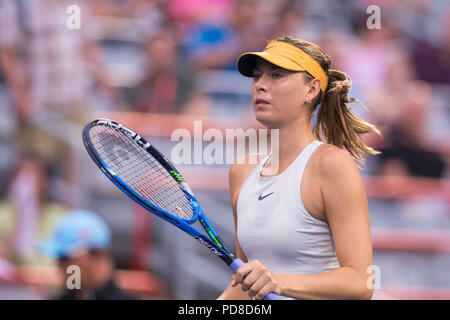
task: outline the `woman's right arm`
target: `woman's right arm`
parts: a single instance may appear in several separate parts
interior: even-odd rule
[[[257,161],[249,162],[250,157],[246,157],[244,164],[240,164],[236,163],[230,167],[229,176],[229,181],[230,197],[233,214],[234,226],[235,234],[236,252],[236,256],[245,262],[248,262],[247,258],[245,254],[240,245],[237,235],[237,201],[241,187],[250,173],[257,164],[249,164]],[[230,283],[223,293],[216,299],[221,300],[243,300],[250,299],[248,293],[241,290],[241,285],[236,286],[232,287],[231,282]]]

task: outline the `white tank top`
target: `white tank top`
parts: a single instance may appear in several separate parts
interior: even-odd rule
[[[298,156],[293,163],[279,175],[271,177],[265,177],[261,176],[262,167],[269,158],[270,154],[252,171],[242,186],[237,201],[237,234],[239,242],[249,261],[257,259],[273,273],[306,274],[322,273],[339,267],[331,231],[328,224],[312,216],[306,209],[301,199],[300,188],[301,182],[306,165],[311,155],[322,142],[315,140],[308,145]]]

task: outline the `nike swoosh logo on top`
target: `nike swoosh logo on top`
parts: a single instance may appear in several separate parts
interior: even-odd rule
[[[264,199],[274,193],[275,192],[272,192],[264,196],[262,196],[262,192],[259,196],[258,199],[260,201]]]

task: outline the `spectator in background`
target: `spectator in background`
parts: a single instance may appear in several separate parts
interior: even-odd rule
[[[343,69],[347,72],[354,82],[353,94],[360,97],[364,96],[370,91],[383,88],[386,77],[387,68],[392,54],[398,51],[397,42],[392,41],[395,30],[393,26],[384,21],[381,29],[369,30],[366,25],[366,14],[356,12],[355,14],[358,19],[355,23],[355,27],[357,36],[349,40],[345,48],[345,52],[342,56],[341,64]]]
[[[236,0],[198,0],[194,1],[190,0],[158,0],[165,4],[166,11],[176,29],[181,33],[185,32],[186,30],[199,21],[213,21],[216,23],[220,21],[227,21],[232,13],[233,4]]]
[[[304,23],[305,17],[305,13],[306,5],[302,2],[298,0],[287,0],[282,3],[275,14],[272,12],[269,14],[274,17],[276,21],[273,24],[273,28],[274,29],[270,30],[271,34],[270,39],[281,37],[287,35],[299,36]]]
[[[382,130],[383,136],[389,136],[389,128],[394,126],[402,121],[403,116],[408,112],[407,101],[405,94],[413,83],[416,81],[416,76],[412,67],[408,52],[399,50],[395,53],[391,53],[386,63],[385,78],[381,86],[374,87],[371,91],[366,93],[368,103],[371,112],[370,115]]]
[[[135,19],[140,19],[137,22],[137,28],[134,36],[139,37],[144,34],[147,34],[158,28],[159,28],[167,23],[167,18],[165,14],[165,0],[89,0],[92,9],[92,13],[97,16],[110,17],[123,17]]]
[[[450,6],[447,6],[445,17],[443,20],[442,26],[440,29],[439,40],[437,44],[434,44],[422,38],[414,41],[412,53],[412,60],[419,79],[433,83],[450,84]]]
[[[431,88],[426,82],[411,82],[407,90],[401,93],[405,102],[405,108],[398,122],[394,123],[388,130],[388,143],[381,150],[381,155],[379,156],[378,173],[382,175],[398,175],[415,176],[433,178],[442,178],[445,173],[446,164],[442,156],[427,146],[425,138],[425,126],[428,116],[431,103]]]
[[[232,13],[229,19],[224,21],[212,21],[206,18],[195,25],[184,35],[184,44],[188,56],[195,68],[204,69],[223,69],[236,70],[235,57],[245,51],[249,51],[258,49],[266,44],[264,38],[268,38],[267,30],[263,28],[265,25],[261,18],[261,2],[254,0],[236,0],[233,6]]]
[[[129,90],[126,95],[129,103],[139,112],[168,113],[179,113],[192,97],[194,92],[193,73],[188,71],[180,62],[177,44],[175,38],[171,32],[167,30],[163,30],[151,36],[144,46],[144,53],[147,64],[147,68],[148,72],[138,86]]]
[[[108,248],[110,243],[110,231],[108,227],[100,217],[92,212],[81,210],[75,210],[67,213],[61,217],[52,233],[50,237],[39,246],[40,252],[44,255],[57,259],[59,268],[65,278],[64,284],[66,287],[63,294],[55,298],[62,300],[128,300],[133,298],[130,295],[118,287],[114,279],[114,267],[112,258],[108,252]],[[76,281],[71,282],[76,288],[68,288],[66,284],[73,279],[67,279],[76,273],[66,273],[67,269],[71,265],[79,267],[80,282],[78,290],[76,287]]]
[[[69,15],[66,10],[74,2],[67,0],[56,1],[50,0],[33,1],[13,0],[5,0],[0,3],[0,64],[16,115],[16,145],[18,155],[17,168],[12,180],[10,191],[12,199],[18,214],[13,243],[13,247],[19,262],[27,262],[33,257],[36,223],[42,208],[42,202],[48,195],[49,175],[63,176],[60,172],[63,168],[66,180],[75,178],[69,176],[70,160],[70,149],[67,143],[67,129],[57,135],[48,133],[43,127],[42,122],[46,124],[55,120],[48,120],[48,115],[63,119],[70,124],[84,124],[88,110],[86,98],[87,93],[86,82],[89,70],[102,88],[107,88],[106,78],[102,72],[98,50],[92,36],[88,7],[86,1],[77,1],[76,5],[81,9],[81,29],[68,29],[67,22]]]
[[[373,90],[369,96],[372,120],[378,124],[385,140],[379,146],[381,154],[377,157],[378,161],[377,168],[378,174],[387,175],[417,176],[435,178],[443,177],[445,170],[445,163],[441,155],[428,147],[426,134],[427,130],[426,126],[432,101],[431,87],[425,82],[416,80],[416,76],[407,52],[398,51],[396,55],[392,54],[386,72],[387,77],[383,88]]]

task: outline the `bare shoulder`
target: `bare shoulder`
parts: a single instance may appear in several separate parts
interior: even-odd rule
[[[348,151],[344,150],[333,145],[324,143],[314,152],[317,173],[319,173],[321,177],[334,177],[353,173],[359,175],[359,171],[355,161]]]
[[[317,165],[318,169],[317,173],[320,187],[321,196],[323,200],[325,214],[327,219],[332,227],[336,228],[336,223],[348,220],[350,216],[354,217],[358,216],[366,219],[368,215],[367,198],[366,196],[364,182],[354,159],[347,151],[332,145],[324,145],[318,153],[318,158]]]

